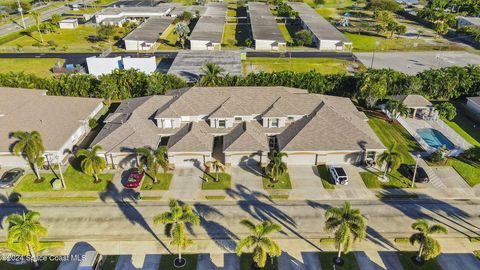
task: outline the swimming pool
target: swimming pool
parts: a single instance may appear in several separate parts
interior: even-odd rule
[[[421,129],[417,129],[417,132],[428,145],[434,148],[438,148],[444,145],[450,150],[455,149],[455,145],[444,135],[439,131],[435,129],[429,128],[425,128]]]

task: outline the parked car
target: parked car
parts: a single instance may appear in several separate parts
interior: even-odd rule
[[[421,166],[417,166],[417,170],[415,176],[415,182],[417,182],[428,183],[430,179],[429,178],[428,174],[426,172]],[[405,177],[411,180],[413,177],[414,172],[415,168],[415,165],[411,164],[405,166],[405,170],[404,171]]]
[[[343,167],[341,166],[336,165],[334,166],[329,166],[329,173],[330,173],[333,184],[338,185],[338,184],[343,185],[347,185],[348,183],[348,177]]]
[[[141,174],[137,168],[135,168],[130,171],[127,181],[122,185],[127,188],[136,188],[139,186],[145,175],[145,174],[143,171]]]
[[[0,179],[0,188],[8,188],[13,187],[18,180],[25,174],[25,170],[24,170],[20,168],[14,168],[4,173]]]

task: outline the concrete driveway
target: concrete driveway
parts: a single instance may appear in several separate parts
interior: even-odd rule
[[[332,190],[337,198],[354,199],[367,199],[375,197],[373,193],[369,191],[363,182],[359,172],[358,168],[352,165],[343,165],[348,177],[349,181],[348,185],[336,185],[334,191]]]
[[[431,167],[432,169],[446,188],[445,192],[452,197],[458,198],[462,198],[475,197],[475,192],[456,171],[453,167]]]
[[[325,190],[322,184],[322,182],[317,170],[316,166],[289,165],[289,173],[292,184],[292,190],[290,196],[291,199],[299,199],[318,200],[325,199],[329,198],[329,194]]]
[[[173,172],[173,177],[171,185],[169,190],[165,193],[165,197],[170,198],[175,198],[181,200],[194,200],[198,198],[201,191],[201,187],[203,174],[203,171],[198,168],[194,167],[177,167]]]
[[[231,166],[232,186],[232,191],[241,193],[245,192],[245,188],[249,190],[254,193],[255,192],[259,192],[263,194],[265,193],[262,182],[262,172],[260,166],[252,165],[244,165],[240,166]]]

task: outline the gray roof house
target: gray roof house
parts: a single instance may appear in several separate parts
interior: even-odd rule
[[[10,133],[17,131],[37,131],[41,134],[48,158],[51,160],[64,160],[66,150],[71,150],[87,133],[90,129],[88,123],[89,119],[95,117],[103,107],[102,99],[55,96],[46,96],[47,90],[38,90],[0,87],[0,166],[4,167],[17,166],[27,166],[26,161],[21,157],[13,155],[10,150],[16,139],[10,138]]]
[[[130,99],[123,102],[116,111],[106,118],[105,125],[91,145],[99,144],[104,147],[104,154],[110,163],[125,165],[135,163],[135,159],[132,155],[135,148],[146,146],[155,148],[162,144],[168,147],[170,162],[176,166],[189,166],[217,159],[229,165],[256,164],[264,164],[268,161],[267,154],[272,149],[288,152],[287,163],[308,165],[358,163],[364,161],[368,153],[369,157],[386,149],[368,125],[368,118],[354,106],[348,98],[315,94],[310,94],[305,90],[283,87],[193,87],[169,91],[163,96],[153,96]]]
[[[226,18],[227,9],[227,5],[223,3],[207,3],[205,11],[196,24],[190,36],[190,46],[191,50],[220,50],[223,36],[224,26]]]
[[[251,29],[253,38],[255,42],[255,50],[277,50],[286,49],[286,42],[283,35],[280,30],[278,26],[275,18],[272,14],[269,6],[264,3],[256,2],[248,2],[248,9],[249,17],[251,24]]]

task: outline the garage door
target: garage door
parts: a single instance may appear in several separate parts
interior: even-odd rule
[[[177,167],[183,167],[200,166],[204,164],[204,156],[202,155],[184,155],[180,156],[176,156],[170,157],[170,162],[174,164],[176,168]]]
[[[261,159],[259,155],[247,155],[243,154],[245,155],[230,155],[229,159],[231,164],[234,165],[245,165],[254,166],[259,164]]]
[[[315,159],[316,155],[314,154],[289,154],[288,157],[285,157],[284,160],[287,164],[304,165],[311,165],[315,164]]]
[[[354,164],[358,162],[360,157],[360,153],[356,152],[358,153],[340,154],[331,154],[323,156],[318,155],[318,163],[333,164]]]

